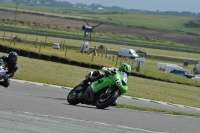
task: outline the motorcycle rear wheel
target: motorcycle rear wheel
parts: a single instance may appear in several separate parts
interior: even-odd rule
[[[67,97],[67,100],[69,104],[75,105],[80,103],[80,100],[78,99],[78,95],[80,91],[76,91],[76,89],[79,89],[77,88],[81,86],[76,86],[78,87],[73,88],[69,93]]]
[[[95,106],[99,109],[103,109],[108,107],[114,103],[117,99],[119,96],[120,95],[118,91],[114,90],[116,91],[114,91],[105,97],[101,96],[105,94],[102,93],[100,94],[95,103]]]

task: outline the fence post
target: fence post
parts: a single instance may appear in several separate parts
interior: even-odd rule
[[[42,41],[41,41],[39,49],[39,53],[41,48],[42,42]]]
[[[26,44],[26,39],[27,35],[26,33],[25,38],[24,44]]]
[[[130,66],[130,58],[127,59],[129,59],[129,63],[128,63]]]
[[[65,41],[64,39],[63,47],[63,51],[64,51],[65,45]]]
[[[68,46],[66,44],[65,49],[65,58],[66,56]]]
[[[132,62],[131,68],[133,68],[134,58]]]
[[[15,47],[16,40],[15,38],[14,41],[14,45]]]
[[[45,49],[45,42],[43,46],[44,46]]]
[[[44,47],[44,49],[47,41],[47,37],[46,35]]]
[[[120,66],[122,63],[122,59],[123,57],[121,55]]]
[[[97,51],[98,57],[99,55],[99,49],[98,47]]]
[[[107,49],[106,47],[105,54],[105,58],[107,58]]]
[[[62,42],[61,40],[60,47],[60,52],[62,48]]]
[[[136,68],[136,72],[140,72],[140,61],[138,61],[138,64]]]
[[[111,51],[107,50],[107,55],[110,61],[110,52]]]
[[[114,62],[115,55],[111,56],[113,57],[112,61]]]
[[[94,54],[95,56],[96,47],[95,45],[94,50],[92,56],[91,62],[93,62]]]
[[[5,35],[5,31],[4,29],[3,41],[4,42]]]
[[[37,42],[38,38],[36,37],[35,49],[36,47],[37,49]]]
[[[10,45],[12,44],[12,35],[11,33]]]
[[[115,67],[117,66],[118,62],[118,55],[117,57]]]

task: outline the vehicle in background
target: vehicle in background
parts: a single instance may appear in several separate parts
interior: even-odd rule
[[[163,71],[167,73],[173,74],[185,77],[190,79],[196,76],[194,75],[189,73],[181,67],[175,64],[164,63],[158,62],[157,65],[157,69]]]
[[[159,62],[157,63],[157,68],[159,70],[165,71],[167,65],[173,67],[174,66],[174,67],[178,67],[178,65],[175,64],[163,63],[162,62]],[[169,68],[168,68],[169,69]],[[168,71],[169,71],[169,70]]]
[[[172,72],[170,71],[177,70],[185,70],[181,67],[179,66],[169,65],[171,64],[165,66],[165,72],[170,73]]]
[[[197,75],[200,74],[200,59],[198,59],[193,69],[193,74]]]
[[[60,47],[59,43],[53,43],[53,46],[51,46],[55,49],[60,49]]]
[[[175,69],[173,70],[169,73],[173,74],[186,77],[187,78],[191,79],[196,76],[192,74],[189,74],[187,71],[183,70],[177,70]]]
[[[191,78],[193,80],[200,81],[200,75],[195,75],[195,76]]]
[[[119,48],[118,51],[118,56],[121,57],[127,57],[133,59],[138,58],[139,57],[135,50],[126,48]]]
[[[80,49],[81,52],[86,53],[89,51],[89,43],[87,42],[83,42]]]
[[[140,62],[140,65],[145,65],[146,61],[147,60],[143,57],[138,57],[140,58],[135,58],[134,61],[138,63]]]

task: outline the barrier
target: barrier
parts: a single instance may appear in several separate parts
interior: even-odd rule
[[[82,62],[82,66],[81,64],[82,67],[91,68],[91,64],[86,63]]]
[[[98,70],[102,68],[103,67],[98,65],[92,64],[91,65],[92,70],[93,69],[97,69]]]
[[[95,69],[101,69],[102,66],[97,65],[93,64],[83,63],[83,62],[71,61],[67,59],[61,58],[54,56],[50,56],[41,54],[39,59],[48,61],[51,60],[51,61],[54,60],[55,62],[59,62],[61,63],[75,65],[76,64],[82,64],[79,66],[83,67]],[[133,73],[133,72],[129,75],[133,76],[143,78],[155,80],[166,82],[177,83],[177,84],[190,85],[187,83],[175,82],[171,81],[167,80],[169,81],[162,79],[158,79],[154,77],[149,76],[137,73]],[[20,54],[21,56],[30,57],[31,53],[33,54],[35,52],[26,51],[24,50],[20,50]],[[0,44],[0,52],[5,51],[8,51],[4,53],[7,53],[8,52],[9,48],[4,46],[1,46]],[[199,85],[195,85],[195,86],[200,87]],[[72,64],[70,63],[72,62]]]
[[[126,44],[124,45],[134,46],[150,48],[156,49],[160,49],[169,50],[185,52],[192,53],[200,53],[200,50],[196,50],[184,48],[179,48],[166,46],[162,46],[147,44],[139,44],[131,42],[124,42],[112,40],[108,40],[93,38],[92,41],[99,42],[109,43],[122,45]],[[48,33],[32,31],[23,30],[7,28],[0,28],[0,31],[17,32],[15,33],[30,34],[44,36],[57,37],[62,38],[66,38],[64,39],[68,38],[71,39],[82,40],[83,38],[79,36],[74,36],[59,34]]]
[[[39,59],[49,61],[51,57],[51,56],[46,55],[42,54],[41,54]]]
[[[39,59],[40,58],[40,54],[34,52],[30,52],[30,57],[29,55],[30,58]]]
[[[71,65],[82,66],[82,63],[77,61],[71,60]]]
[[[20,50],[18,49],[13,48],[9,48],[8,51],[8,53],[12,51],[16,52],[19,56],[20,53]]]
[[[20,56],[29,57],[30,55],[30,51],[20,50],[19,56],[20,54]]]
[[[56,62],[60,62],[61,58],[56,56],[51,56],[50,61]]]
[[[60,63],[67,64],[71,64],[71,61],[67,59],[63,58],[61,58]]]
[[[5,46],[0,46],[0,52],[7,53],[8,53],[9,48]]]

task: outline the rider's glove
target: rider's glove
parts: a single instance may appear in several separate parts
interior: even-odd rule
[[[111,75],[116,74],[116,69],[112,68],[108,68],[108,72],[109,71]]]
[[[111,75],[116,74],[115,70],[111,68],[108,68],[104,67],[103,66],[102,71],[105,71],[103,72],[107,75]]]
[[[102,69],[103,73],[104,72],[108,70],[108,68],[104,67]]]

